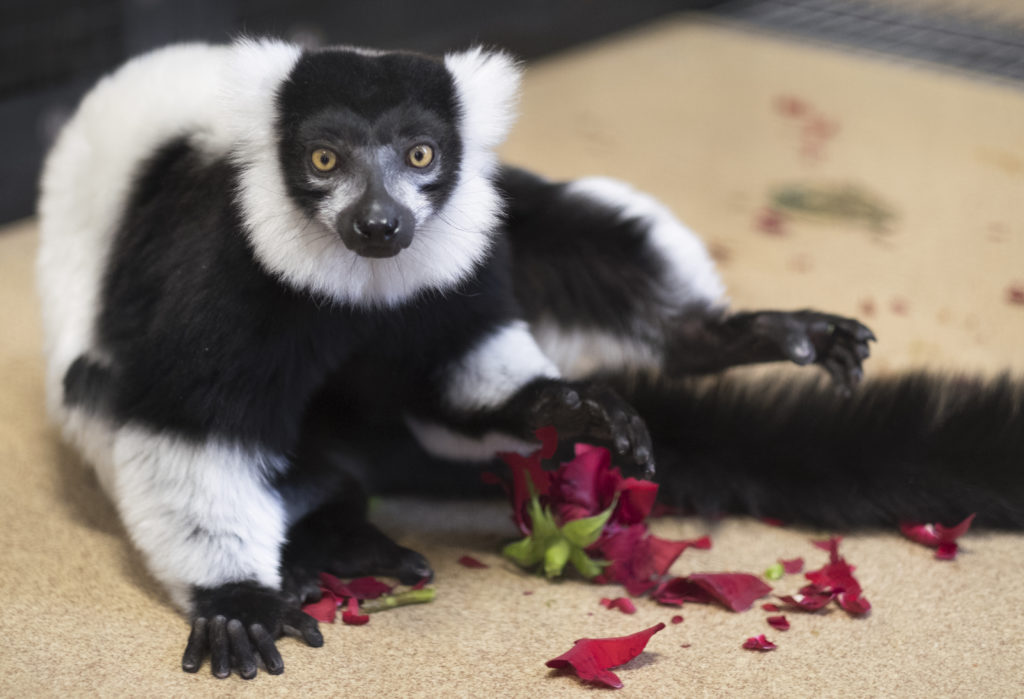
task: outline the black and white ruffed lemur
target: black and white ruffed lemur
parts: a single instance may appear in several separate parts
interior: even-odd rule
[[[511,125],[520,70],[506,54],[478,49],[437,57],[349,48],[307,50],[274,40],[242,40],[230,46],[181,45],[143,55],[104,79],[86,96],[47,158],[42,184],[38,275],[46,336],[48,405],[64,436],[93,466],[149,567],[193,623],[182,666],[195,672],[208,654],[216,676],[284,670],[275,640],[286,628],[316,646],[323,637],[298,605],[320,569],[342,575],[391,574],[409,583],[432,574],[425,558],[392,542],[365,520],[364,482],[402,488],[455,468],[454,461],[484,461],[500,450],[530,449],[535,428],[553,424],[563,439],[607,445],[627,472],[659,477],[667,502],[701,512],[745,512],[828,526],[881,525],[904,519],[954,519],[976,510],[980,525],[1024,526],[1024,412],[1016,383],[951,384],[920,376],[867,384],[846,399],[810,383],[771,390],[727,384],[697,392],[684,378],[749,363],[785,360],[824,367],[841,394],[854,392],[873,333],[854,320],[812,311],[732,313],[722,301],[723,287],[702,242],[658,202],[615,180],[594,178],[559,184],[498,163],[494,151]]]

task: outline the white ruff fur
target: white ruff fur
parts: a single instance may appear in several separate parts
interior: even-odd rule
[[[475,410],[499,407],[509,400],[518,390],[531,381],[541,378],[557,378],[559,374],[558,367],[540,350],[525,321],[516,321],[501,328],[481,342],[456,364],[450,372],[445,397],[448,404],[459,409]]]

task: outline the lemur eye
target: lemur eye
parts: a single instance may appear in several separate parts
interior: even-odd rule
[[[407,162],[412,166],[418,168],[425,168],[433,161],[434,155],[434,151],[431,146],[424,144],[420,144],[411,148],[407,154]]]
[[[311,157],[313,165],[319,172],[328,172],[334,169],[337,164],[337,154],[328,149],[318,149],[313,152]]]

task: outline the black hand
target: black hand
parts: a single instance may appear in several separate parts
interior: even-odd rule
[[[218,678],[228,677],[233,668],[243,679],[252,679],[257,673],[257,658],[261,659],[270,674],[280,674],[285,668],[274,640],[284,633],[301,637],[309,646],[318,647],[324,645],[316,620],[304,613],[280,592],[251,582],[229,584],[216,588],[196,588],[194,592],[195,614],[188,642],[182,660],[182,669],[188,672],[197,672],[208,654],[211,659],[211,671]]]

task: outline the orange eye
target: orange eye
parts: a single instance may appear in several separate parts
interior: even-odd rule
[[[337,164],[337,155],[332,151],[328,149],[318,149],[312,153],[311,157],[313,165],[319,172],[328,172],[334,169]]]
[[[420,144],[411,148],[407,154],[407,162],[412,166],[418,168],[425,168],[433,161],[434,155],[434,151],[431,146],[424,144]]]

